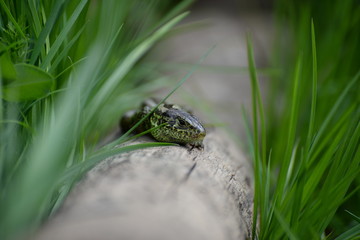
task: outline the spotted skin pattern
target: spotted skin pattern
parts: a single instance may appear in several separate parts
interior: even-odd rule
[[[193,115],[179,106],[178,105],[163,103],[146,119],[143,122],[136,130],[138,132],[142,132],[154,127],[162,125],[162,126],[152,131],[151,134],[157,141],[178,143],[187,146],[199,148],[203,148],[203,140],[206,134],[206,130],[197,118]],[[140,110],[136,111],[130,111],[123,116],[121,120],[121,128],[125,131],[129,129],[150,112],[157,104],[156,100],[150,99],[142,104]]]

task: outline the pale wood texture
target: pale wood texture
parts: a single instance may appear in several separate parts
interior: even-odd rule
[[[116,156],[103,162],[87,174],[86,178],[78,184],[56,216],[40,231],[36,239],[72,239],[76,240],[85,239],[175,239],[215,239],[244,239],[248,236],[251,223],[252,197],[252,170],[244,155],[227,136],[216,130],[210,130],[204,142],[205,146],[204,150],[193,149],[192,151],[180,146],[160,147],[145,149]],[[135,142],[152,141],[145,137]]]

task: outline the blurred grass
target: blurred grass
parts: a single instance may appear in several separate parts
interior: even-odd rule
[[[0,0],[0,80],[1,84],[0,127],[0,235],[3,240],[22,236],[35,229],[46,217],[57,209],[73,185],[87,170],[106,157],[140,148],[166,145],[166,143],[150,143],[113,149],[108,145],[100,147],[98,143],[125,111],[135,106],[153,91],[165,85],[164,78],[154,73],[153,68],[137,64],[151,47],[185,17],[187,13],[181,14],[192,1],[178,1],[179,5],[157,1],[90,1],[86,0],[64,1],[20,1]],[[28,73],[25,79],[21,73],[19,67]]]
[[[360,6],[358,1],[318,1],[278,0],[275,9],[277,13],[277,31],[272,63],[274,68],[280,70],[279,75],[271,77],[269,97],[264,101],[265,107],[263,111],[261,96],[258,86],[251,40],[248,39],[249,68],[253,91],[253,131],[252,144],[255,174],[254,221],[259,223],[259,228],[253,227],[253,238],[258,239],[360,239],[360,232],[358,216],[360,215],[359,173],[360,169],[360,66],[358,61],[360,54]]]
[[[89,169],[104,158],[127,151],[167,144],[163,143],[142,144],[114,149],[114,145],[127,140],[126,136],[117,141],[101,147],[99,141],[126,110],[132,108],[150,93],[166,84],[165,79],[156,73],[154,64],[138,64],[153,44],[170,31],[187,14],[181,14],[193,1],[176,1],[178,5],[162,1],[98,1],[80,0],[20,1],[0,0],[0,80],[1,84],[0,127],[0,236],[5,239],[24,234],[35,228],[59,207],[74,183]],[[253,227],[253,237],[259,239],[353,239],[360,234],[359,222],[360,210],[359,206],[360,122],[359,94],[360,16],[359,2],[353,0],[345,1],[335,0],[330,4],[326,1],[278,0],[275,9],[278,19],[277,33],[271,69],[256,69],[250,37],[248,41],[248,57],[253,96],[253,135],[251,149],[253,154],[255,174],[254,221],[259,223],[259,228]],[[268,99],[262,99],[257,79],[258,72],[271,76],[270,92]],[[204,71],[244,72],[242,68],[203,66]],[[172,64],[164,64],[161,68],[173,68]],[[24,72],[29,73],[27,78],[21,77]],[[177,64],[176,68],[190,66]]]

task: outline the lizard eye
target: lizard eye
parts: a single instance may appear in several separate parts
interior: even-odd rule
[[[182,125],[186,125],[185,121],[181,119],[178,119],[179,124]]]

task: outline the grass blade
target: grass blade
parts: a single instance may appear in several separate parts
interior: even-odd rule
[[[40,67],[44,69],[46,69],[58,51],[67,36],[67,35],[72,28],[88,1],[89,0],[81,0],[81,2],[79,3],[71,16],[60,33],[51,47],[50,50],[44,59]]]
[[[274,211],[276,218],[279,222],[286,233],[288,238],[292,240],[299,240],[299,239],[291,230],[290,226],[283,216],[281,214],[276,208]]]
[[[312,93],[311,110],[310,117],[308,134],[307,139],[306,149],[305,153],[307,153],[310,148],[310,145],[312,140],[314,128],[315,120],[316,103],[317,95],[317,66],[316,47],[315,32],[313,19],[311,25],[311,32],[312,52],[312,64],[313,62],[312,70],[313,68],[312,77]],[[306,156],[305,159],[307,158]]]
[[[318,145],[317,144],[322,136],[323,136],[331,120],[336,116],[338,108],[339,108],[341,104],[344,100],[347,94],[353,87],[360,77],[360,71],[358,71],[356,75],[354,77],[349,83],[343,91],[337,100],[329,113],[324,120],[314,140],[313,144],[314,148],[313,146],[310,150],[310,155],[316,148],[314,147]]]
[[[286,179],[287,171],[290,161],[296,134],[296,127],[298,114],[299,96],[299,85],[300,77],[302,66],[302,55],[300,55],[297,60],[297,63],[295,69],[294,81],[292,90],[290,110],[290,117],[288,125],[288,131],[286,147],[285,152],[283,156],[284,157],[280,172],[278,179],[277,191],[280,196],[285,196],[284,191],[285,193]]]
[[[124,141],[130,133],[131,133],[146,119],[163,103],[180,87],[181,87],[183,83],[187,80],[206,58],[214,48],[216,46],[212,46],[199,60],[198,63],[193,66],[189,71],[177,84],[157,105],[145,116],[126,132],[118,139],[111,143],[106,146],[106,148],[111,148],[120,143],[124,142]]]
[[[65,59],[66,55],[70,49],[79,38],[83,31],[85,27],[84,25],[84,27],[80,29],[74,37],[67,43],[65,47],[61,52],[55,59],[52,65],[51,64],[51,69],[55,69],[62,60]]]
[[[46,22],[46,23],[39,36],[35,43],[30,59],[30,64],[35,64],[35,62],[39,55],[43,47],[47,37],[48,37],[57,19],[60,15],[61,11],[62,11],[65,0],[57,0],[59,1],[55,1],[55,3],[52,9],[49,17]]]
[[[258,215],[259,208],[264,212],[260,212],[260,223],[262,226],[267,216],[266,215],[267,210],[265,205],[269,199],[268,198],[267,185],[266,180],[270,176],[266,176],[267,171],[266,162],[266,129],[264,111],[256,70],[252,44],[249,34],[247,37],[247,48],[248,58],[249,72],[251,81],[252,95],[253,128],[254,128],[253,136],[254,158],[255,184],[254,202],[253,215],[252,238],[254,239],[256,236],[256,226]],[[259,134],[258,123],[258,111],[260,115],[261,137],[261,147],[260,142],[258,139]]]
[[[38,9],[36,9],[36,4],[35,0],[28,0],[28,3],[32,19],[33,24],[30,25],[33,26],[36,37],[38,37],[41,32],[41,24],[40,19],[38,13]]]
[[[26,38],[26,36],[17,22],[14,17],[11,13],[10,9],[7,6],[4,1],[5,0],[0,0],[0,4],[3,9],[7,15],[7,16],[14,25],[16,29],[25,40]]]
[[[132,51],[126,56],[117,68],[102,87],[97,93],[92,100],[90,105],[91,107],[89,114],[90,117],[96,112],[91,112],[91,109],[97,109],[101,103],[100,99],[112,92],[114,88],[128,72],[131,68],[148,49],[160,38],[166,33],[176,24],[184,18],[188,13],[183,13],[175,18],[159,29],[152,35],[139,45]]]
[[[353,240],[360,239],[360,224],[358,224],[353,227],[336,238],[334,239],[337,240]]]

